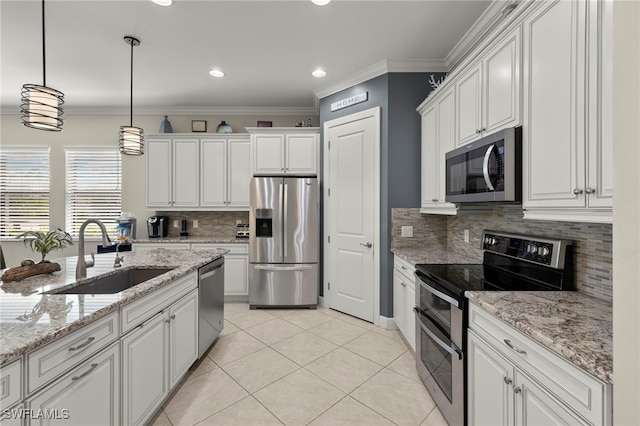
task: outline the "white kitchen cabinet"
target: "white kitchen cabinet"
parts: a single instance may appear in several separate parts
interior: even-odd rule
[[[456,79],[456,147],[469,143],[483,136],[508,127],[520,125],[521,98],[520,72],[521,64],[520,54],[521,48],[521,28],[518,26],[505,37],[494,43],[486,52],[482,53],[477,63],[471,67]]]
[[[224,293],[226,301],[244,301],[248,300],[248,277],[249,265],[248,244],[216,244],[194,243],[191,246],[192,249],[225,249],[230,251],[224,255],[225,260],[224,265],[224,276],[225,286]]]
[[[5,365],[0,368],[0,409],[3,410],[10,409],[20,401],[22,400],[22,375],[23,371],[22,364],[22,357],[10,363]],[[4,424],[18,424],[16,419],[7,419],[1,423]],[[4,416],[0,414],[0,419],[3,419]]]
[[[200,207],[212,207],[217,210],[228,209],[249,209],[249,191],[250,171],[249,167],[250,147],[249,137],[242,136],[223,138],[221,137],[202,139],[200,160],[201,180]]]
[[[467,396],[469,425],[557,425],[575,424],[608,425],[612,424],[611,386],[603,383],[472,303],[470,303],[467,354]]]
[[[194,288],[190,293],[139,325],[122,338],[122,369],[123,385],[122,389],[123,405],[122,409],[124,425],[145,424],[154,414],[173,388],[179,383],[190,366],[196,361],[198,354],[198,292]]]
[[[158,249],[176,250],[187,249],[191,248],[189,243],[141,243],[137,242],[132,245],[132,251],[138,251]]]
[[[435,98],[424,102],[417,108],[421,116],[422,146],[421,163],[421,179],[422,193],[421,213],[441,214],[454,215],[458,213],[454,204],[445,202],[446,187],[445,174],[445,154],[453,148],[454,139],[455,87],[450,87]]]
[[[251,155],[252,173],[257,176],[280,175],[296,175],[313,176],[317,175],[318,170],[319,128],[251,128],[247,127],[247,131],[251,132]]]
[[[115,343],[93,356],[35,395],[27,399],[27,406],[36,413],[40,410],[55,414],[55,419],[50,419],[43,417],[31,419],[28,424],[67,425],[109,425],[114,426],[120,424],[120,350],[119,341]]]
[[[160,139],[151,138],[147,140],[146,156],[147,180],[146,185],[147,201],[146,206],[151,207],[178,208],[198,207],[199,177],[199,140],[195,138],[177,138],[173,139],[165,138]]]
[[[414,267],[407,262],[395,256],[394,261],[394,279],[393,283],[394,289],[394,320],[396,324],[413,350],[415,351],[416,337],[416,321],[413,309],[415,305],[415,282],[413,277]]]
[[[523,204],[526,218],[610,223],[612,219],[612,187],[611,74],[610,69],[611,57],[610,40],[611,36],[610,1],[566,1],[544,2],[540,8],[524,21],[524,112],[527,122],[523,132]]]

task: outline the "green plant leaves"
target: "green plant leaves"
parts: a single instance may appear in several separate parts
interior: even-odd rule
[[[21,234],[16,238],[24,238],[24,242],[25,246],[29,245],[32,250],[41,254],[42,258],[41,262],[45,260],[46,255],[50,252],[56,250],[63,249],[69,245],[73,245],[73,243],[71,235],[59,228],[46,233],[35,231],[28,231]]]

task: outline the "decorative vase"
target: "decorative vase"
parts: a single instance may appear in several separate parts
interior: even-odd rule
[[[168,119],[168,116],[165,115],[163,120],[161,123],[159,131],[161,133],[173,133],[171,124]]]
[[[217,127],[217,133],[231,133],[233,132],[232,127],[223,120]]]

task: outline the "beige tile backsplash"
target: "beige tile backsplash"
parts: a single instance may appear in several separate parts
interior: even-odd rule
[[[168,237],[179,237],[181,230],[180,224],[183,219],[187,220],[187,231],[191,237],[234,238],[236,234],[236,221],[240,220],[244,224],[249,223],[249,212],[216,212],[178,211],[174,211],[166,212],[158,211],[156,215],[164,215],[170,218],[168,233]],[[198,228],[193,227],[193,220],[198,220]],[[178,220],[179,225],[177,228],[173,226],[174,220]],[[146,228],[144,233],[146,235]]]
[[[574,278],[577,291],[608,301],[612,301],[612,226],[608,224],[523,220],[521,206],[497,206],[485,213],[463,213],[456,216],[422,215],[418,209],[392,209],[392,248],[413,247],[422,247],[426,250],[445,250],[467,258],[469,263],[482,263],[482,252],[480,248],[480,238],[483,230],[488,229],[574,240]],[[414,229],[414,237],[401,237],[401,229],[402,225],[412,225]],[[469,229],[470,243],[464,243],[464,229]]]

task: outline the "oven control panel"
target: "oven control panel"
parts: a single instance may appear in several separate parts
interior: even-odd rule
[[[484,231],[482,238],[482,249],[492,252],[560,269],[564,268],[563,261],[566,248],[572,242],[565,240],[553,240],[544,238],[515,234],[511,234],[492,231]]]

